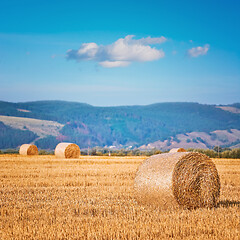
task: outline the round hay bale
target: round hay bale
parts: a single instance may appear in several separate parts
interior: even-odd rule
[[[177,153],[170,153],[155,155],[145,160],[139,167],[136,174],[134,187],[137,199],[142,203],[153,204],[163,208],[176,207],[179,205],[189,209],[201,207],[215,207],[220,194],[220,179],[216,168],[212,160],[205,155],[200,153],[179,152]]]
[[[173,148],[168,152],[171,153],[181,152],[185,152],[187,151],[183,148]]]
[[[78,145],[71,143],[60,143],[56,146],[55,151],[55,156],[58,158],[79,158],[80,154],[80,149]]]
[[[19,152],[20,155],[38,155],[38,150],[37,146],[30,144],[25,144],[21,145]]]

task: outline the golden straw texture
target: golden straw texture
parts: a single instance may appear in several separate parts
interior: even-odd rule
[[[20,155],[38,155],[38,150],[37,146],[30,144],[25,144],[21,145],[19,152]]]
[[[217,170],[213,162],[204,154],[183,152],[178,152],[176,153],[170,153],[155,155],[145,160],[139,167],[136,173],[134,187],[136,196],[139,202],[157,205],[162,208],[174,208],[180,205],[187,208],[206,207],[212,207],[216,205],[220,192],[220,182]]]
[[[175,198],[180,205],[187,206],[188,208],[207,207],[212,207],[216,206],[220,193],[220,181],[218,173],[215,165],[210,158],[203,154],[199,153],[191,153],[181,157],[178,162],[177,162],[173,171],[172,182],[172,187]]]
[[[71,143],[60,143],[56,146],[55,151],[55,156],[59,158],[79,158],[80,154],[80,149],[78,145]]]

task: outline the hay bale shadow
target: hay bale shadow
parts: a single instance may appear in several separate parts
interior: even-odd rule
[[[233,207],[235,206],[240,207],[240,201],[230,200],[222,200],[224,201],[219,201],[217,205],[217,208],[222,207],[226,208]]]

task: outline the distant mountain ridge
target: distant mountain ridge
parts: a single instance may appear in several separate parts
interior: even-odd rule
[[[63,141],[70,141],[76,143],[82,148],[98,146],[116,146],[117,148],[126,147],[143,147],[149,144],[164,149],[170,148],[176,144],[180,145],[190,141],[196,146],[202,147],[204,142],[204,147],[211,147],[216,143],[226,146],[238,145],[240,142],[237,131],[240,130],[240,103],[228,105],[211,105],[195,103],[186,103],[182,102],[170,103],[159,103],[143,106],[96,107],[83,103],[60,101],[43,101],[19,103],[13,103],[0,101],[0,115],[32,119],[36,119],[56,122],[53,124],[47,124],[47,128],[44,133],[49,132],[49,135],[40,135],[40,131],[39,126],[33,133],[28,125],[30,121],[26,121],[26,126],[21,125],[13,122],[8,122],[5,117],[4,123],[0,121],[6,135],[0,137],[0,148],[6,148],[6,144],[10,148],[16,147],[27,141],[33,142],[41,148],[46,149],[54,149],[57,143]],[[27,138],[20,141],[10,141],[14,135],[14,131],[17,131],[15,138],[18,138],[19,130],[25,136],[28,130]],[[155,142],[165,142],[165,146],[154,144]],[[214,135],[214,131],[221,131],[221,134]],[[2,143],[4,139],[8,139],[8,144]],[[187,139],[181,136],[185,134],[189,136]],[[58,126],[58,129],[51,129],[51,127]],[[8,134],[11,128],[11,138]],[[46,128],[46,122],[42,124]],[[216,137],[220,139],[211,140]]]

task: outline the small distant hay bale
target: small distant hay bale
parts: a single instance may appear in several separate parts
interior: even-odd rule
[[[60,143],[56,146],[55,151],[55,156],[58,158],[79,158],[80,154],[80,149],[78,145],[71,143]]]
[[[170,153],[155,155],[145,160],[139,167],[136,174],[134,186],[136,197],[139,202],[152,205],[156,205],[164,209],[169,208],[175,208],[179,205],[189,209],[201,207],[208,207],[210,208],[216,206],[220,193],[220,179],[215,165],[210,158],[205,155],[200,153],[179,152],[177,153]]]
[[[173,148],[168,152],[171,153],[181,152],[185,152],[187,151],[183,148]]]
[[[37,146],[30,144],[25,144],[21,145],[19,152],[20,155],[38,155],[38,150]]]

